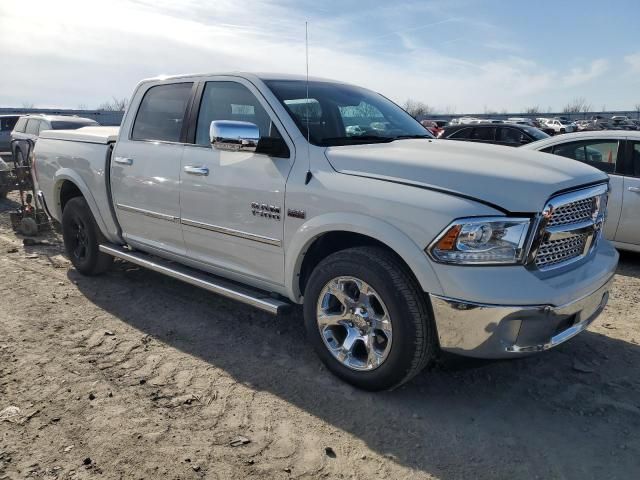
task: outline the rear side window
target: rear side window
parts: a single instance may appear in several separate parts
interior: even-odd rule
[[[0,130],[3,131],[9,131],[13,130],[16,123],[18,119],[18,117],[6,117],[0,119]]]
[[[459,130],[450,135],[448,138],[457,139],[468,139],[473,129],[471,128],[466,128]]]
[[[472,133],[470,138],[473,140],[490,141],[494,141],[494,137],[495,127],[475,127]]]
[[[554,154],[577,160],[597,168],[606,173],[614,173],[616,170],[616,166],[619,142],[612,140],[588,140],[590,141],[573,142],[555,146],[553,152]]]
[[[27,118],[20,118],[16,124],[15,128],[13,129],[17,132],[21,132],[21,133],[25,132],[25,128],[27,123]]]
[[[35,119],[29,119],[27,123],[26,129],[25,131],[27,134],[38,135],[39,129],[40,121]]]
[[[137,113],[131,136],[132,140],[149,140],[173,142],[179,142],[183,125],[184,118],[192,87],[192,83],[176,83],[151,87],[145,94]]]
[[[81,122],[75,121],[51,121],[51,129],[56,130],[73,130],[84,127],[91,126],[95,126],[100,125],[94,121]]]

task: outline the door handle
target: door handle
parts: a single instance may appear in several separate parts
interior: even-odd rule
[[[640,187],[628,187],[628,191],[636,193],[640,193]]]
[[[195,175],[204,176],[208,176],[209,174],[209,170],[207,167],[193,166],[188,165],[184,167],[184,172],[188,174]]]
[[[133,160],[132,158],[116,156],[114,159],[114,162],[119,164],[126,165],[131,165],[133,164]]]

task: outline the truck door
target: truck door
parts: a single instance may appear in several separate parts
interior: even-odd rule
[[[111,164],[111,188],[116,215],[123,232],[123,236],[131,245],[146,248],[151,247],[163,252],[185,255],[185,250],[180,221],[180,196],[181,160],[184,147],[182,139],[187,107],[190,100],[193,82],[154,84],[135,98],[142,98],[138,105],[130,105],[135,109],[125,118],[120,137],[113,152]]]
[[[640,245],[640,142],[635,141],[627,141],[626,159],[622,206],[622,210],[618,229],[615,238],[616,241],[629,244]]]
[[[205,82],[198,107],[193,143],[185,146],[182,163],[181,215],[183,231],[188,256],[199,263],[208,265],[213,272],[222,271],[238,275],[251,284],[251,279],[282,284],[284,276],[283,228],[285,215],[284,208],[286,180],[294,160],[293,144],[287,144],[287,152],[279,157],[258,153],[214,150],[210,145],[209,130],[213,120],[234,120],[255,123],[260,130],[261,140],[265,137],[282,139],[282,127],[263,97],[251,83],[241,79],[234,78],[227,80]]]

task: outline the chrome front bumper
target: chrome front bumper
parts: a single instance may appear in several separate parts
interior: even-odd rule
[[[606,283],[590,294],[567,304],[556,307],[547,305],[525,306],[513,306],[480,304],[434,295],[430,295],[441,348],[446,351],[462,355],[483,358],[503,358],[547,350],[564,342],[586,329],[602,311],[607,303],[613,279],[613,275]]]

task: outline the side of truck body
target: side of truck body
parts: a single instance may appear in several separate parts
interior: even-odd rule
[[[293,77],[236,74],[177,77],[144,81],[137,86],[120,128],[90,127],[73,132],[44,132],[36,145],[34,164],[41,197],[51,216],[65,225],[65,210],[72,199],[82,198],[96,225],[101,251],[140,264],[275,313],[290,303],[305,303],[305,320],[312,343],[333,372],[362,388],[390,388],[413,376],[440,348],[479,357],[504,357],[549,348],[585,329],[603,308],[618,255],[609,243],[598,238],[606,201],[606,176],[594,169],[542,154],[422,138],[326,146],[310,140],[305,128],[320,132],[331,120],[298,116],[296,108],[306,98],[283,101],[275,95],[270,82],[302,82]],[[503,265],[489,261],[471,265],[439,260],[432,249],[457,219],[515,219],[526,225],[516,263]],[[248,121],[259,126],[260,135],[280,147],[265,152],[211,148],[210,126],[211,120]],[[582,250],[547,266],[536,262],[536,250],[553,235],[564,238],[581,234]],[[590,202],[579,234],[561,225],[546,233],[543,228],[555,207]],[[342,85],[324,80],[317,89]],[[370,123],[372,129],[387,128],[383,121]],[[328,330],[322,322],[331,317],[335,323]],[[393,340],[391,344],[391,319],[395,314]],[[387,115],[392,124],[399,112]],[[175,267],[153,258],[176,262]],[[359,293],[345,292],[356,285]]]

